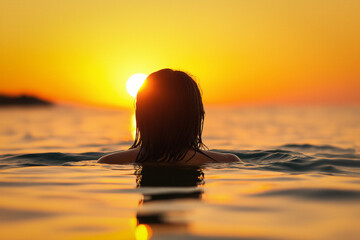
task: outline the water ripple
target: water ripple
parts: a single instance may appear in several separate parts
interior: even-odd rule
[[[228,152],[236,154],[242,161],[242,163],[228,164],[228,167],[245,169],[268,170],[299,173],[302,172],[313,172],[329,174],[354,175],[360,174],[360,155],[353,152],[348,149],[341,149],[337,147],[327,146],[316,146],[307,144],[301,145],[290,144],[282,146],[291,147],[304,148],[325,149],[326,152],[306,153],[281,149],[269,150],[234,150],[230,151],[218,150],[214,150],[221,152]],[[0,168],[28,167],[33,166],[50,166],[89,165],[96,165],[96,159],[108,153],[98,152],[71,153],[50,152],[46,153],[40,153],[22,154],[16,155],[8,154],[0,156]],[[327,152],[328,149],[333,149],[331,153]]]

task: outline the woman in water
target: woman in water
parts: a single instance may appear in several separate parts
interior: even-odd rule
[[[176,71],[169,69],[163,69],[149,75],[137,94],[136,101],[136,134],[134,143],[129,150],[110,154],[100,158],[98,162],[112,164],[143,163],[166,163],[175,164],[198,165],[214,162],[236,162],[240,160],[235,154],[221,153],[205,150],[206,146],[202,143],[202,136],[204,117],[205,114],[200,91],[196,82],[187,74],[181,71]]]

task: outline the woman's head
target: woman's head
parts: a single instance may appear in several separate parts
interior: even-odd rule
[[[163,69],[149,75],[145,81],[144,86],[138,91],[136,102],[136,123],[137,127],[135,141],[131,148],[140,147],[140,151],[137,157],[137,162],[143,162],[166,161],[171,162],[183,159],[189,149],[198,150],[203,146],[201,135],[202,135],[204,116],[204,110],[200,91],[196,82],[187,74],[181,71],[176,71],[169,69]]]

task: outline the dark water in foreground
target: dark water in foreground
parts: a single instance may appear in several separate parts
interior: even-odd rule
[[[300,109],[296,110],[210,109],[207,114],[207,125],[204,135],[205,143],[216,151],[231,152],[239,156],[241,163],[223,164],[210,164],[199,167],[158,167],[127,165],[102,165],[96,163],[96,159],[109,152],[127,148],[131,141],[133,127],[130,113],[100,110],[57,108],[48,109],[23,109],[1,110],[0,183],[0,239],[149,239],[241,239],[360,239],[360,162],[359,147],[360,125],[358,109]]]

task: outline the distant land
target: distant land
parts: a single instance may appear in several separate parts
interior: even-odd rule
[[[0,106],[50,106],[54,104],[55,103],[45,100],[41,99],[37,97],[28,95],[13,96],[1,95],[0,93]]]

